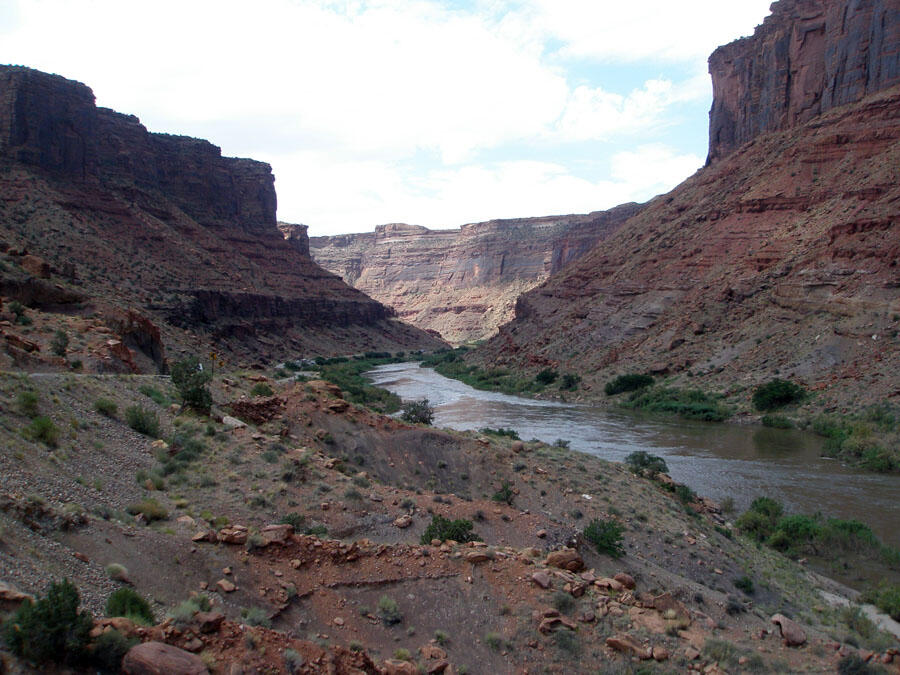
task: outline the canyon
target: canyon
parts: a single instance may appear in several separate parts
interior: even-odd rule
[[[609,236],[629,218],[641,211],[641,205],[627,204],[609,210],[587,214],[499,220],[467,224],[457,229],[433,230],[421,226],[402,224],[378,225],[372,233],[309,237],[309,250],[314,260],[366,294],[395,309],[400,318],[420,328],[438,333],[445,339],[456,344],[484,339],[494,334],[499,326],[512,318],[516,298],[581,256]],[[303,238],[293,229],[282,226],[285,236]]]
[[[810,13],[822,4],[784,0],[773,5],[773,15],[752,36],[717,50],[709,60],[717,95],[712,107],[710,164],[669,193],[656,198],[600,246],[517,300],[516,317],[473,357],[479,362],[533,369],[556,367],[584,372],[589,397],[599,395],[598,384],[619,372],[650,372],[675,383],[720,391],[746,404],[751,387],[770,377],[789,377],[813,390],[820,408],[846,411],[898,399],[897,378],[900,373],[900,301],[897,264],[900,259],[900,92],[893,69],[884,67],[878,80],[859,67],[855,42],[828,22],[847,13],[847,31],[859,22],[871,28],[872,64],[896,59],[900,3],[825,2],[826,11]],[[813,53],[775,50],[787,60],[778,67],[770,62],[772,37],[804,35],[812,20],[822,37],[837,36]],[[841,73],[840,86],[817,76],[801,87],[781,87],[767,79],[773,73],[809,70]],[[727,139],[719,133],[730,109],[739,132]],[[736,73],[760,73],[760,78],[733,89]],[[764,115],[756,115],[750,102],[764,102]],[[811,85],[819,107],[806,105]],[[788,117],[778,111],[802,110],[807,112]],[[885,10],[871,19],[872,7]]]
[[[52,306],[72,314],[112,316],[122,311],[137,313],[159,333],[163,342],[180,351],[213,350],[243,362],[301,353],[332,354],[369,349],[434,348],[442,341],[397,320],[393,311],[343,283],[338,277],[322,269],[277,230],[274,178],[268,163],[222,156],[219,148],[204,140],[149,132],[136,117],[96,107],[92,91],[81,83],[23,67],[0,67],[0,248],[4,252],[3,295],[35,308]],[[39,279],[23,265],[30,259],[40,260],[46,279]],[[68,289],[68,303],[52,302],[56,288]],[[21,364],[34,361],[18,351],[6,355]]]

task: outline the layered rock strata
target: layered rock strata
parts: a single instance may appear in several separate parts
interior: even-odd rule
[[[371,233],[309,238],[311,254],[316,261],[367,294],[396,309],[400,317],[421,328],[439,332],[446,340],[458,343],[485,338],[494,333],[498,326],[512,318],[516,298],[581,256],[612,233],[642,208],[635,204],[627,204],[611,210],[589,214],[492,221],[470,224],[451,230],[431,230],[421,226],[398,224],[380,225]]]
[[[55,270],[65,270],[69,285],[79,285],[89,296],[143,311],[160,325],[165,337],[196,350],[198,336],[248,358],[300,352],[328,353],[441,345],[434,338],[395,320],[393,311],[347,285],[304,255],[305,232],[287,242],[276,226],[274,179],[269,165],[251,160],[222,157],[219,148],[203,140],[148,132],[135,117],[95,107],[92,91],[83,84],[23,67],[0,67],[0,238],[7,248],[38,253]]]
[[[803,123],[837,106],[859,101],[865,96],[900,83],[900,0],[781,0],[772,4],[772,13],[751,36],[718,48],[708,59],[715,99],[710,114],[709,162],[719,159],[763,133],[782,130]]]

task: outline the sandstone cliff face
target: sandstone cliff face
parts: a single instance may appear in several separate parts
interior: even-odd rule
[[[301,224],[294,224],[282,222],[278,222],[277,226],[284,238],[297,252],[306,257],[310,257],[310,250],[308,232],[308,226]]]
[[[627,219],[640,211],[640,205],[627,204],[605,212],[577,215],[491,221],[466,225],[454,230],[432,230],[419,226],[400,224],[380,225],[371,233],[309,238],[311,253],[316,261],[367,294],[396,309],[400,317],[421,328],[438,331],[446,340],[458,343],[487,337],[512,317],[516,298],[586,252],[617,229]]]
[[[819,391],[822,405],[875,403],[900,397],[900,271],[900,86],[855,104],[838,108],[792,130],[766,135],[699,172],[668,194],[656,198],[609,239],[517,302],[516,318],[476,354],[481,361],[539,368],[549,365],[585,375],[588,386],[599,395],[601,384],[616,374],[647,371],[672,377],[677,384],[736,392],[775,376],[794,378]]]
[[[361,349],[396,349],[439,346],[441,342],[394,319],[393,311],[347,285],[304,255],[305,233],[296,228],[289,243],[276,227],[274,180],[269,165],[251,160],[222,157],[219,148],[203,140],[149,133],[135,117],[95,107],[92,91],[82,84],[22,67],[0,67],[0,239],[6,247],[35,252],[84,288],[90,298],[110,299],[121,307],[139,307],[160,324],[165,339],[198,350],[200,341],[216,341],[218,350],[230,349],[243,358],[269,358],[278,354],[355,352]]]
[[[715,50],[708,61],[713,83],[714,101],[710,114],[709,162],[723,157],[760,134],[791,128],[837,106],[858,101],[864,97],[900,83],[900,0],[781,0],[772,4],[772,13],[751,37],[741,39]]]

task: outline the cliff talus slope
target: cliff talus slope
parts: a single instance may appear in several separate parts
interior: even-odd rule
[[[381,225],[372,233],[310,238],[310,251],[315,260],[363,292],[396,309],[400,317],[418,327],[437,331],[447,340],[457,343],[489,337],[502,324],[512,318],[516,298],[585,253],[616,230],[627,219],[641,210],[639,205],[627,204],[608,211],[589,214],[490,221],[465,225],[454,230],[432,230],[419,226],[401,224]]]
[[[23,67],[0,67],[0,242],[8,255],[4,280],[4,296],[28,303],[34,299],[13,293],[31,276],[19,263],[27,252],[43,260],[51,283],[79,291],[66,311],[93,311],[84,303],[102,303],[139,312],[160,326],[164,340],[195,351],[203,343],[243,359],[309,351],[325,353],[438,344],[432,338],[395,320],[393,312],[319,267],[280,234],[276,226],[274,178],[269,165],[251,160],[222,157],[219,148],[203,140],[148,132],[135,117],[96,107],[91,89],[79,83]]]

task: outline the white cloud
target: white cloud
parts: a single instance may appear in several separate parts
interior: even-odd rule
[[[162,0],[150,3],[115,0],[11,0],[0,13],[5,59],[83,81],[94,89],[99,104],[139,116],[151,130],[200,136],[222,146],[223,153],[269,160],[276,173],[281,218],[359,231],[379,222],[407,220],[432,226],[503,217],[591,210],[670,188],[699,164],[696,153],[659,146],[629,147],[662,138],[678,105],[705,105],[710,89],[703,67],[710,48],[752,30],[770,0],[734,0],[725,11],[713,1],[612,3],[589,0],[475,0],[468,8],[436,0]],[[681,63],[675,75],[645,75],[632,83],[601,81],[585,63],[648,64]],[[578,60],[578,76],[568,69]],[[638,173],[631,170],[648,158]]]

